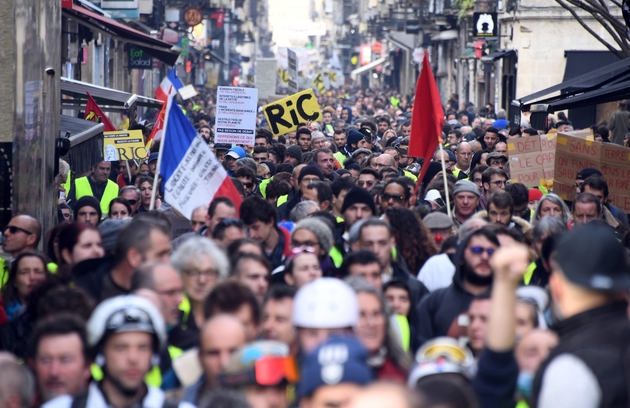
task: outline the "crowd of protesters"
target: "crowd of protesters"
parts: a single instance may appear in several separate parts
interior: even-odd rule
[[[621,407],[630,404],[630,327],[627,298],[630,288],[628,214],[614,206],[600,169],[586,167],[576,176],[574,201],[566,202],[543,185],[532,188],[511,182],[507,139],[539,135],[525,123],[511,127],[503,110],[459,103],[455,94],[446,105],[442,148],[427,163],[409,156],[412,100],[395,93],[356,92],[351,96],[341,91],[320,97],[323,120],[300,124],[295,131],[274,138],[261,114],[253,146],[214,144],[212,94],[187,101],[181,106],[225,167],[243,200],[240,206],[222,195],[189,214],[180,214],[156,192],[155,210],[150,209],[158,155],[154,151],[145,162],[97,163],[88,174],[67,178],[59,204],[59,224],[44,232],[39,220],[27,214],[15,216],[4,229],[0,325],[0,407],[204,407],[299,408],[558,407]],[[556,131],[571,131],[569,121],[557,120]],[[608,141],[608,129],[596,127],[598,138]],[[59,169],[69,175],[66,162]]]

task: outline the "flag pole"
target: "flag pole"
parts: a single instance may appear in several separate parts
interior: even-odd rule
[[[153,186],[151,198],[149,211],[153,210],[155,206],[156,195],[158,188],[158,184],[161,161],[162,161],[163,148],[166,132],[166,128],[168,120],[168,114],[170,106],[173,102],[174,96],[171,95],[172,85],[169,90],[169,96],[167,100],[166,110],[165,111],[164,124],[162,136],[160,143],[157,160]]]
[[[131,176],[130,167],[128,161],[129,160],[125,160],[125,163],[127,172],[129,179],[130,184],[132,183]]]
[[[438,142],[440,152],[442,167],[442,171],[444,187],[446,204],[447,208],[447,213],[450,219],[452,217],[450,205],[450,201],[448,188],[448,184],[444,157],[444,152],[443,147],[441,141],[439,144]]]

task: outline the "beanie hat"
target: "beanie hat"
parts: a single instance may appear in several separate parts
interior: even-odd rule
[[[314,164],[309,164],[301,169],[300,173],[298,177],[298,184],[301,183],[302,179],[307,175],[313,175],[317,176],[323,182],[324,178],[323,174],[318,165]]]
[[[303,219],[296,224],[292,231],[292,235],[298,230],[302,229],[310,232],[314,234],[321,247],[324,252],[328,253],[334,244],[334,240],[333,233],[326,223],[318,218],[311,217]]]
[[[543,193],[539,189],[533,188],[529,190],[528,199],[528,201],[538,201],[542,199],[543,197]]]
[[[302,162],[302,156],[301,149],[300,147],[296,145],[291,145],[293,146],[288,147],[286,151],[285,156],[289,156],[294,158],[298,160],[298,164]]]
[[[268,161],[264,162],[263,162],[269,169],[272,176],[276,174],[277,168],[276,164],[272,162]]]
[[[356,144],[365,137],[365,136],[358,131],[354,129],[350,129],[348,133],[347,141],[347,145],[349,146],[353,144]]]
[[[442,166],[441,163],[437,162],[429,162],[428,165],[429,166],[424,175],[423,178],[422,182],[428,184],[435,176],[438,173],[442,170]]]
[[[478,196],[479,198],[480,194],[478,187],[472,182],[468,180],[460,180],[456,182],[455,187],[453,191],[453,196],[454,196],[461,192],[469,192],[474,194]]]
[[[589,177],[594,175],[598,176],[602,176],[602,172],[595,168],[585,168],[578,172],[577,176],[576,177],[577,180],[585,180]]]
[[[127,223],[131,221],[131,218],[119,219],[110,219],[105,220],[99,224],[98,228],[101,234],[103,247],[106,252],[110,252],[114,250],[115,245],[119,232]]]
[[[353,187],[346,195],[344,199],[343,205],[341,211],[342,214],[351,206],[358,203],[362,203],[367,205],[371,210],[373,215],[377,215],[376,209],[372,195],[365,189],[358,187]]]
[[[83,207],[88,206],[93,208],[97,210],[99,221],[102,217],[102,213],[100,205],[97,199],[92,196],[83,196],[75,202],[73,207],[73,211],[76,221],[76,217],[79,211]]]

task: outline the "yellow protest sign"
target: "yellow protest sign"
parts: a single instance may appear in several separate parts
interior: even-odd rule
[[[322,73],[318,73],[315,77],[312,82],[313,85],[317,90],[320,95],[325,93],[326,89],[326,86],[324,82],[324,78]]]
[[[278,77],[282,84],[284,85],[288,85],[289,80],[289,76],[288,71],[281,68],[278,68]]]
[[[316,121],[322,118],[320,107],[312,89],[308,89],[263,106],[263,111],[272,132],[274,136],[279,136],[296,130],[299,123],[304,123],[308,121]]]
[[[128,130],[126,131],[120,131],[104,132],[103,146],[104,152],[103,151],[105,161],[114,161],[136,159],[144,160],[147,155],[142,132],[141,130]]]

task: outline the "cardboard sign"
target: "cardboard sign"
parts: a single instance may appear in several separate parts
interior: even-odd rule
[[[613,144],[602,144],[601,149],[601,160],[603,163],[618,164],[628,166],[630,166],[630,149],[628,148]]]
[[[575,182],[576,178],[578,172],[585,168],[592,168],[590,167],[598,168],[600,167],[600,163],[598,159],[590,159],[574,155],[568,154],[558,149],[555,155],[555,166],[554,181],[558,181],[572,186]]]
[[[630,195],[630,166],[625,166],[613,164],[607,164],[603,163],[599,168],[608,183],[610,193],[626,195]]]
[[[553,192],[561,198],[566,201],[573,201],[576,194],[575,188],[573,184],[568,184],[560,182],[554,178],[553,188]]]
[[[217,103],[215,129],[215,143],[228,143],[235,144],[254,145],[257,112],[258,90],[254,88],[218,87],[217,94]]]
[[[555,161],[555,152],[551,151],[542,152],[536,152],[516,155],[510,157],[510,169],[512,172],[516,172],[534,169],[548,168],[553,169]]]
[[[129,130],[127,131],[120,131],[104,132],[103,149],[104,161],[115,161],[137,159],[144,160],[147,156],[143,135],[141,130]]]
[[[565,135],[566,134],[558,134],[556,141],[556,147],[557,151],[568,153],[571,155],[593,160],[600,161],[602,143]]]
[[[274,136],[279,136],[296,130],[299,123],[305,123],[309,121],[316,121],[321,120],[322,116],[318,102],[312,89],[308,89],[303,91],[269,104],[263,106],[263,111],[272,132]]]
[[[554,151],[555,153],[557,140],[556,138],[556,134],[552,133],[549,134],[540,136],[540,143],[541,151]]]
[[[511,172],[511,183],[521,183],[528,187],[535,187],[541,185],[546,186],[548,180],[552,179],[554,175],[554,170],[547,170],[540,168],[536,169],[531,169],[523,171]]]
[[[630,196],[624,196],[615,194],[611,194],[612,200],[613,205],[619,208],[623,208],[626,212],[630,212]]]
[[[541,151],[540,142],[540,136],[531,136],[529,137],[523,137],[508,139],[507,142],[507,148],[510,155],[532,153]]]

